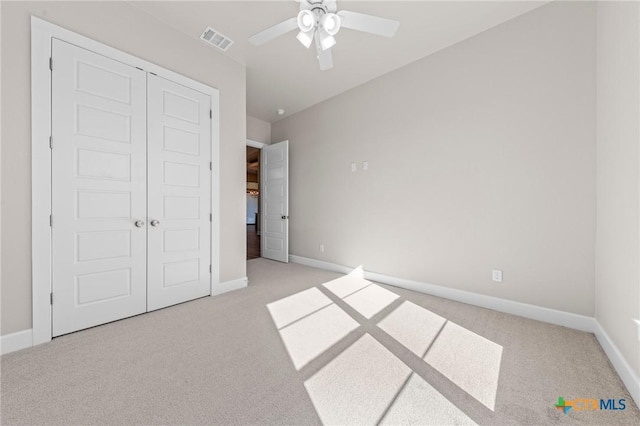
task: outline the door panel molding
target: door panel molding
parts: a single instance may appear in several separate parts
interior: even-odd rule
[[[219,283],[219,238],[220,234],[219,193],[219,90],[124,52],[55,25],[36,17],[31,17],[31,79],[32,211],[32,292],[33,346],[52,340],[52,310],[51,305],[52,279],[51,270],[52,266],[51,201],[51,163],[52,159],[50,147],[51,125],[51,83],[50,60],[52,53],[52,39],[58,39],[112,59],[157,75],[178,84],[194,89],[211,97],[211,152],[212,170],[210,174],[211,202],[210,210],[213,214],[211,224],[211,247],[210,262],[212,266],[211,283],[211,294],[217,294],[215,290]],[[85,91],[94,91],[101,88],[87,85]],[[113,97],[118,93],[108,93]]]

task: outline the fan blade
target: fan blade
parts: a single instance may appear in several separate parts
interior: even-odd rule
[[[389,19],[345,10],[342,10],[337,13],[341,20],[341,27],[362,31],[387,37],[393,37],[399,27],[400,23],[397,21]]]
[[[294,17],[284,21],[260,32],[254,35],[249,38],[249,42],[255,46],[259,46],[268,42],[288,32],[298,28],[297,20],[298,19]]]
[[[330,69],[333,67],[333,63],[331,49],[323,50],[320,44],[318,36],[316,38],[316,42],[317,56],[319,61],[320,69],[322,71]]]

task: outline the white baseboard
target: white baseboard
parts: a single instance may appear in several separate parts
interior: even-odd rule
[[[248,283],[248,278],[246,277],[228,281],[217,284],[212,287],[212,296],[221,294],[243,288],[247,287]]]
[[[595,321],[594,333],[598,341],[623,382],[629,391],[637,406],[640,408],[640,378],[634,371],[622,354],[598,321]]]
[[[290,255],[289,258],[290,262],[296,263],[317,268],[320,269],[343,273],[347,274],[356,269],[331,263],[314,259],[312,259],[294,255]]]
[[[365,278],[371,280],[394,286],[424,293],[460,302],[514,315],[588,332],[593,332],[594,326],[594,318],[519,302],[446,287],[388,276],[381,274],[365,271]]]
[[[435,296],[511,314],[588,332],[594,332],[594,318],[542,307],[509,300],[436,285],[394,277],[364,270],[364,278],[374,281]],[[290,261],[296,263],[336,272],[347,273],[351,272],[353,268],[322,261],[291,255]]]
[[[33,346],[33,336],[32,329],[22,331],[2,336],[0,336],[0,352],[2,355],[19,350],[27,348]]]

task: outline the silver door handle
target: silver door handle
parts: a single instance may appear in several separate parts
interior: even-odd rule
[[[140,228],[144,226],[145,224],[145,222],[141,220],[138,220],[134,223],[136,227]]]
[[[154,221],[153,219],[150,223],[152,227],[153,226],[155,227],[159,225],[160,223],[159,221],[154,219]]]

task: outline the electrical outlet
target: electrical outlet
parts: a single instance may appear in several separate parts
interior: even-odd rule
[[[362,170],[368,170],[368,162],[366,161],[365,160],[362,164]]]
[[[492,270],[492,278],[494,282],[502,282],[503,280],[503,271],[501,270]]]
[[[351,172],[356,172],[357,170],[357,164],[354,162],[352,162],[351,165]]]
[[[320,244],[319,247],[319,251],[323,253],[325,249],[324,245],[322,244]]]

